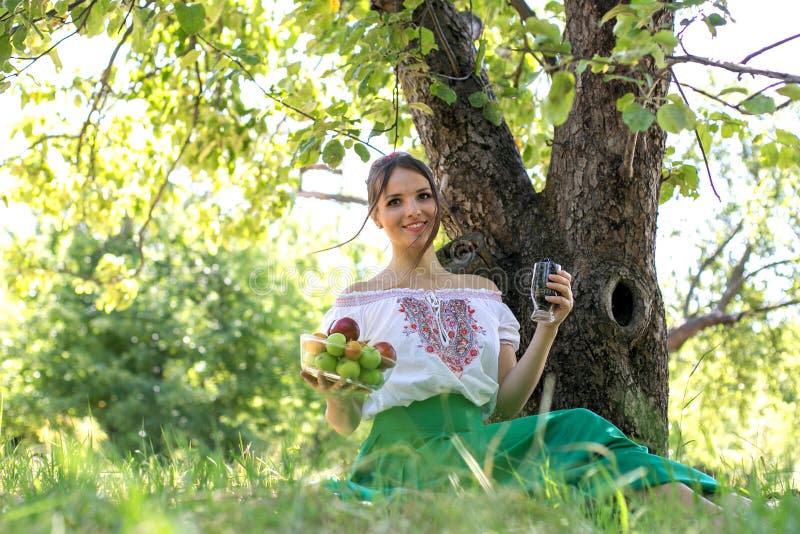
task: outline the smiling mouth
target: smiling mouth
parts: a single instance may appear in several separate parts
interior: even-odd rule
[[[426,225],[428,223],[424,222],[418,221],[404,226],[402,227],[406,229],[413,232],[418,232],[422,230]]]

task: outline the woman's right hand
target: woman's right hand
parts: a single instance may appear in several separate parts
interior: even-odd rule
[[[304,370],[300,374],[310,387],[324,394],[326,401],[326,418],[337,433],[344,435],[350,434],[357,428],[361,419],[361,406],[367,393],[362,387],[348,383],[343,379],[336,381],[329,380],[323,376],[318,377]]]
[[[343,379],[335,381],[329,379],[321,375],[317,376],[303,369],[300,374],[306,383],[313,389],[327,396],[351,396],[358,397],[366,395],[364,388],[355,384],[349,383]]]

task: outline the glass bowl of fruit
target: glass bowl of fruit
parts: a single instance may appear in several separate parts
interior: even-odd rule
[[[300,344],[301,368],[306,372],[317,377],[322,377],[333,382],[342,381],[353,386],[357,390],[371,392],[380,388],[390,376],[396,361],[396,352],[389,342],[370,343],[358,340],[359,330],[353,319],[345,318],[333,322],[327,333],[300,334]]]

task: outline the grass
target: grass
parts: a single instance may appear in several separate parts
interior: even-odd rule
[[[304,458],[303,451],[283,447],[273,455],[244,446],[232,456],[175,445],[162,455],[132,454],[124,458],[87,443],[64,440],[45,449],[33,450],[7,443],[0,447],[0,532],[186,533],[301,532],[542,532],[703,532],[712,528],[711,519],[698,510],[687,512],[675,503],[618,493],[601,502],[588,502],[574,497],[567,487],[550,488],[548,494],[531,496],[502,487],[491,492],[454,487],[452,491],[436,493],[418,492],[375,503],[341,500],[313,480],[322,476],[315,466],[344,452],[336,449],[324,450],[322,457]],[[754,506],[743,514],[726,511],[724,532],[800,532],[800,498],[784,477],[776,479],[774,473],[748,473]]]

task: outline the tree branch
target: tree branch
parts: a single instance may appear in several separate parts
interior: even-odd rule
[[[741,62],[742,66],[748,62],[755,57],[763,53],[786,43],[790,41],[795,39],[800,38],[800,34],[796,34],[767,46],[745,57]]]
[[[436,14],[430,4],[426,2],[426,9],[432,20],[436,35],[441,43],[447,56],[454,74],[457,78],[461,76],[459,68],[451,47],[445,36],[441,26],[441,24]]]
[[[521,18],[523,22],[528,18],[532,17],[536,17],[535,13],[527,4],[524,0],[509,0],[509,4],[517,11]]]
[[[683,63],[694,63],[706,66],[714,67],[740,74],[747,74],[781,80],[787,83],[800,83],[800,75],[786,73],[764,69],[754,68],[738,63],[721,61],[717,61],[702,57],[689,54],[678,56],[667,56],[668,64],[672,66]]]
[[[155,209],[162,197],[169,183],[170,176],[174,171],[181,159],[184,153],[191,143],[193,134],[199,119],[199,111],[203,93],[205,89],[203,81],[200,75],[198,63],[199,62],[195,61],[195,71],[198,82],[198,89],[194,99],[192,117],[192,121],[178,154],[166,171],[161,185],[149,207],[147,218],[137,233],[136,243],[139,255],[139,263],[133,275],[134,277],[138,275],[144,267],[145,261],[145,257],[143,249],[145,232],[152,220]]]
[[[523,23],[529,18],[537,18],[535,12],[527,4],[524,0],[509,0],[509,4],[517,11]],[[543,61],[546,66],[551,68],[556,66],[556,61],[554,56],[543,55],[544,59]]]
[[[667,330],[667,348],[669,352],[677,350],[689,339],[701,331],[714,326],[726,324],[732,324],[737,321],[736,316],[723,313],[717,310],[715,310],[704,315],[690,318],[686,320],[678,326]]]
[[[711,255],[702,262],[696,274],[692,279],[683,307],[683,316],[688,319],[690,316],[689,310],[688,310],[693,294],[699,283],[699,280],[702,274],[710,265],[721,254],[725,248],[731,241],[744,227],[744,220],[741,220],[736,227]]]
[[[703,158],[705,167],[710,184],[713,192],[720,202],[721,198],[716,189],[710,169],[710,164],[698,130],[697,128],[694,128],[695,137]],[[683,89],[681,84],[675,75],[674,70],[670,68],[670,71],[677,87],[687,107],[689,107],[689,102]]]
[[[343,171],[340,169],[335,169],[326,164],[314,164],[302,167],[300,169],[301,174],[311,171],[316,170],[320,170],[325,171],[330,173],[342,175]]]
[[[763,266],[751,272],[745,276],[745,280],[750,278],[765,270],[780,266],[781,265],[796,263],[800,261],[800,257],[799,259],[787,260],[783,260],[771,263]]]
[[[703,330],[719,325],[728,325],[735,324],[746,318],[768,313],[775,310],[800,304],[800,299],[794,299],[788,301],[777,303],[732,314],[727,314],[717,310],[701,316],[691,318],[685,321],[677,327],[669,329],[667,335],[667,347],[670,352],[677,350],[687,341],[693,336]]]
[[[116,58],[121,48],[133,31],[133,24],[127,28],[125,33],[115,47],[103,72],[100,79],[100,86],[92,100],[92,106],[83,124],[80,132],[78,136],[78,141],[76,151],[76,167],[80,169],[81,152],[85,135],[92,123],[92,115],[101,108],[106,97],[111,91],[109,81]]]
[[[241,71],[262,93],[266,97],[303,117],[316,123],[320,123],[318,119],[312,115],[301,110],[287,103],[281,98],[270,93],[259,84],[255,77],[245,66],[240,60],[221,49],[214,44],[198,34],[197,38],[213,50],[225,57],[230,61],[238,66]],[[379,154],[385,155],[383,151],[367,141],[361,139],[357,136],[345,131],[337,129],[332,129],[331,131],[337,134],[354,140],[372,149]]]
[[[741,289],[745,281],[744,271],[746,263],[749,259],[752,252],[752,246],[748,243],[742,255],[737,263],[734,267],[727,281],[725,290],[715,306],[718,310],[724,312],[732,299]]]
[[[364,199],[347,195],[322,193],[320,192],[313,192],[301,190],[297,190],[295,194],[299,197],[310,198],[333,201],[341,203],[353,203],[363,205],[367,205],[367,201]]]

